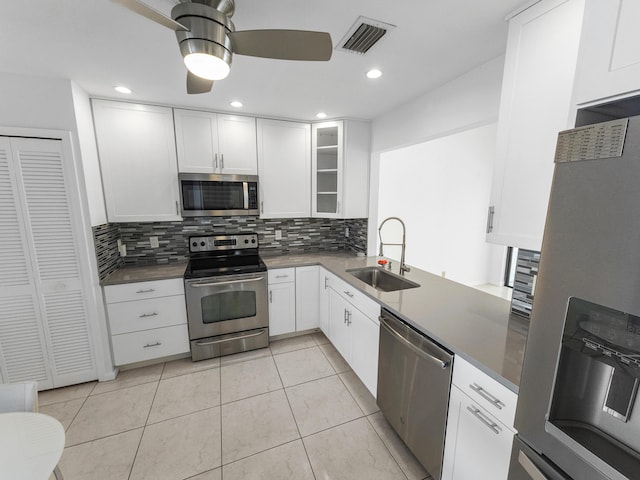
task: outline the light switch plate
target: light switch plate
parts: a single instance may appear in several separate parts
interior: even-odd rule
[[[275,240],[281,240],[282,238],[282,231],[280,230],[275,230]]]
[[[153,248],[159,248],[159,241],[157,236],[151,236],[150,239],[150,247]]]

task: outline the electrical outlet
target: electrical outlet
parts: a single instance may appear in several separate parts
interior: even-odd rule
[[[153,248],[159,248],[159,241],[157,236],[151,236],[150,239],[150,247]]]
[[[282,238],[282,231],[280,230],[275,230],[275,240],[281,240]]]
[[[118,246],[119,253],[121,257],[125,257],[127,256],[126,245],[120,243],[119,248]]]
[[[348,239],[349,235],[349,227],[345,227],[345,237],[347,237]]]
[[[441,273],[441,277],[444,278],[446,278],[446,271],[442,271]]]

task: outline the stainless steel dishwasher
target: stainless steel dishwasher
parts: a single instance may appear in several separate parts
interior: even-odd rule
[[[386,309],[382,309],[380,319],[380,334],[377,403],[385,417],[404,442],[435,480],[441,478],[446,423],[452,372],[452,354],[409,326]]]

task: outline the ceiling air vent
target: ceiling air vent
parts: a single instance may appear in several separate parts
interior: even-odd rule
[[[339,43],[336,49],[343,51],[360,54],[364,55],[377,43],[384,37],[387,32],[396,26],[364,17],[359,17],[355,23]]]

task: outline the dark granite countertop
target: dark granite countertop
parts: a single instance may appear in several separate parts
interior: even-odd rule
[[[418,283],[421,287],[393,292],[381,292],[353,277],[345,270],[367,266],[376,266],[379,257],[359,257],[345,253],[325,253],[282,256],[262,257],[269,268],[280,268],[319,264],[364,293],[434,340],[471,363],[516,393],[518,389],[528,327],[528,320],[510,313],[510,301],[432,274],[414,267],[405,274],[406,278]],[[399,262],[392,260],[392,271],[398,274]]]
[[[101,286],[115,285],[118,284],[149,281],[183,277],[187,264],[186,262],[178,262],[174,263],[157,265],[131,266],[122,266],[113,272],[104,280],[100,282]]]

